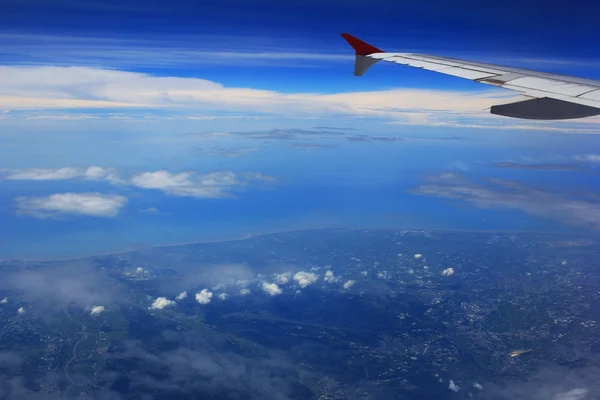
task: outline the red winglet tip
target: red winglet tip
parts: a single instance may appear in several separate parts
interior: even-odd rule
[[[381,53],[385,52],[355,37],[347,33],[342,33],[341,35],[355,50],[357,55],[361,55],[364,56],[375,53]]]

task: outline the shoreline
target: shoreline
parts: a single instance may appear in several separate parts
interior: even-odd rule
[[[355,227],[351,228],[331,227],[325,228],[302,228],[283,230],[264,231],[256,233],[252,233],[224,239],[219,239],[193,240],[189,241],[165,244],[156,244],[144,246],[123,250],[101,252],[78,256],[71,257],[43,258],[1,258],[0,262],[18,261],[21,262],[41,262],[39,263],[82,260],[90,258],[122,254],[146,250],[161,248],[194,245],[220,243],[233,242],[242,241],[257,237],[279,234],[307,231],[324,231],[328,230],[355,231],[369,230],[374,231],[389,231],[442,232],[479,233],[522,234],[570,235],[583,235],[578,233],[564,233],[552,231],[531,231],[509,230],[491,230],[436,228],[400,228],[396,227],[386,228]]]

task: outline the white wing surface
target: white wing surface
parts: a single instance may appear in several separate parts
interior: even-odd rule
[[[384,61],[423,69],[517,91],[528,99],[508,104],[492,106],[491,113],[515,118],[549,120],[582,118],[600,114],[600,81],[547,73],[445,57],[431,55],[410,53],[395,53],[385,52],[348,34],[341,34],[356,51],[355,75],[360,76],[370,67],[378,61]]]

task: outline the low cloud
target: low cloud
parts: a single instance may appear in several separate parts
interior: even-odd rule
[[[278,355],[276,350],[270,351],[268,355],[246,354],[238,349],[234,350],[209,334],[197,335],[167,331],[162,333],[163,341],[157,338],[152,342],[127,341],[121,344],[119,353],[110,356],[126,361],[131,368],[119,368],[112,371],[112,378],[122,380],[125,376],[130,390],[126,394],[133,394],[146,398],[250,399],[283,400],[298,398],[298,391],[301,398],[316,397],[304,383],[313,376],[307,372],[303,372],[302,367],[288,361],[283,357]],[[158,341],[169,345],[163,346],[154,344]],[[107,380],[110,387],[111,380]]]
[[[298,272],[294,275],[294,279],[302,289],[314,283],[318,280],[318,278],[316,274],[309,272],[302,271]]]
[[[428,179],[427,183],[421,185],[411,191],[412,193],[427,196],[437,197],[466,202],[478,208],[495,209],[515,209],[536,217],[555,219],[567,224],[582,226],[600,230],[600,203],[592,196],[582,195],[578,196],[574,193],[559,192],[541,189],[515,181],[496,179],[490,179],[479,182],[472,181],[462,175],[451,173],[443,173]]]
[[[565,164],[543,163],[530,163],[512,162],[499,162],[490,164],[490,166],[498,168],[509,169],[529,170],[552,171],[584,171],[588,169],[578,165]]]
[[[242,290],[241,288],[239,292],[240,294],[241,295],[248,295],[252,292],[250,290],[246,288],[242,288]]]
[[[164,297],[158,297],[152,304],[149,308],[155,310],[160,310],[169,307],[175,306],[177,302],[168,299]]]
[[[292,273],[290,272],[284,272],[286,273],[275,274],[274,277],[276,283],[279,284],[285,284],[289,283],[289,282],[292,277]]]
[[[583,155],[579,155],[574,158],[580,161],[595,163],[599,163],[600,161],[600,154],[585,154]]]
[[[178,296],[177,294],[176,300],[182,300],[186,298],[187,298],[187,295],[188,297],[187,291],[183,291],[185,292],[181,292]]]
[[[101,306],[93,306],[90,311],[90,315],[98,315],[105,311],[105,307],[100,305]]]
[[[39,268],[11,272],[7,272],[3,278],[3,284],[9,289],[19,293],[19,299],[35,304],[36,309],[45,314],[50,314],[54,311],[58,312],[63,308],[73,306],[89,310],[89,304],[109,306],[121,304],[127,301],[126,294],[118,291],[118,285],[103,271],[99,270],[80,260],[52,263]]]
[[[334,275],[333,271],[329,270],[325,272],[324,278],[325,282],[330,283],[335,283],[339,281],[339,278]]]
[[[115,217],[126,204],[128,200],[126,197],[118,195],[111,195],[94,192],[86,193],[58,193],[43,197],[17,197],[15,201],[17,209],[20,214],[30,215],[39,218],[55,217],[65,215],[79,215],[97,217]]]
[[[10,170],[4,170],[5,174],[4,179],[11,180],[34,180],[38,181],[51,180],[59,180],[72,179],[80,176],[80,171],[75,168],[66,167],[62,168],[50,169],[35,168]]]
[[[591,400],[597,398],[596,394],[600,392],[600,384],[597,378],[600,371],[596,363],[587,363],[587,365],[573,368],[563,367],[555,365],[543,367],[526,380],[520,381],[512,381],[502,384],[487,383],[477,396],[484,400],[508,400],[519,399],[542,400]]]
[[[262,289],[271,296],[275,296],[280,294],[283,292],[282,291],[278,285],[274,283],[270,283],[264,282],[262,284]]]
[[[207,149],[197,148],[198,153],[205,156],[226,157],[230,158],[243,156],[258,150],[258,147],[230,148],[224,148],[214,147],[216,148]]]
[[[239,176],[230,171],[221,171],[200,175],[193,172],[187,172],[173,173],[163,170],[152,172],[145,172],[134,175],[130,181],[132,185],[145,189],[157,189],[174,196],[185,196],[203,198],[218,198],[231,195],[236,190],[250,181],[266,181],[275,179],[258,173],[246,173]]]
[[[6,169],[0,170],[4,176],[3,179],[10,180],[26,180],[41,181],[68,180],[78,178],[96,181],[106,181],[112,184],[121,184],[125,182],[120,178],[118,169],[112,168],[108,168],[97,166],[91,166],[83,168],[73,167],[49,168]]]
[[[200,304],[208,304],[210,303],[213,296],[213,293],[207,289],[203,289],[203,290],[195,295],[196,301]]]
[[[354,285],[355,281],[353,280],[349,280],[347,281],[343,284],[343,288],[346,289],[348,289]]]

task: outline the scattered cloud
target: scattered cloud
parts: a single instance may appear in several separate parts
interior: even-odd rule
[[[80,176],[80,171],[75,168],[65,167],[66,168],[47,169],[37,168],[10,170],[3,170],[6,174],[3,179],[12,180],[36,180],[40,181],[49,180],[60,180],[71,179]]]
[[[414,259],[421,259],[423,257],[422,254],[420,254],[418,253],[414,255]]]
[[[324,278],[325,282],[330,283],[335,283],[339,281],[339,278],[334,275],[333,271],[329,270],[327,270],[324,276]]]
[[[490,179],[480,182],[474,182],[461,175],[453,173],[443,173],[428,179],[427,183],[423,184],[411,191],[415,194],[437,197],[467,202],[478,208],[497,209],[516,209],[536,217],[556,219],[564,223],[600,229],[600,204],[593,195],[578,195],[572,192],[559,192],[541,189],[529,186],[521,182],[497,179]]]
[[[259,149],[256,147],[232,148],[226,148],[214,147],[216,148],[207,149],[197,148],[198,153],[205,156],[228,157],[238,157],[249,154],[249,153],[257,151]]]
[[[229,296],[228,294],[223,292],[218,295],[218,298],[221,300],[226,300]]]
[[[284,272],[286,273],[275,274],[274,277],[276,283],[279,284],[287,284],[290,280],[292,276],[292,273],[290,272]]]
[[[187,295],[188,297],[187,291],[183,291],[185,292],[181,292],[178,296],[177,294],[176,300],[182,300],[186,298],[187,298]]]
[[[18,314],[20,314],[21,315],[25,313],[25,309],[22,307],[21,307],[17,310]]]
[[[449,267],[451,268],[444,269],[442,272],[442,275],[445,276],[452,276],[454,273],[455,272],[453,268]]]
[[[203,289],[203,290],[195,295],[196,301],[200,304],[208,304],[210,303],[213,296],[213,293],[207,289]]]
[[[161,190],[167,194],[175,196],[185,196],[203,198],[218,198],[231,195],[234,190],[246,184],[250,181],[266,181],[275,179],[258,173],[246,173],[239,176],[230,171],[219,171],[201,175],[191,172],[172,173],[165,170],[160,170],[153,172],[145,172],[134,175],[130,180],[131,184],[137,187],[145,189],[154,189]]]
[[[275,296],[280,294],[283,292],[282,291],[278,285],[274,283],[270,283],[264,282],[262,284],[262,289],[271,296]]]
[[[251,291],[250,290],[246,288],[242,288],[241,290],[240,288],[240,292],[239,290],[240,295],[247,295],[251,293]]]
[[[449,389],[454,392],[458,392],[460,389],[460,387],[459,386],[455,384],[453,380],[449,380]]]
[[[36,304],[36,308],[46,316],[61,310],[66,307],[78,307],[84,310],[89,308],[89,304],[101,304],[105,306],[112,306],[127,302],[127,296],[118,290],[119,286],[112,282],[112,278],[96,268],[81,260],[73,260],[50,263],[40,268],[8,272],[3,277],[3,285],[11,290],[19,291],[21,300]]]
[[[379,136],[371,136],[363,134],[359,135],[351,136],[346,137],[347,140],[353,142],[392,142],[401,141],[405,138],[390,136],[383,137]]]
[[[105,307],[100,305],[101,306],[94,306],[91,308],[90,315],[98,315],[105,311]]]
[[[301,288],[304,288],[314,283],[318,280],[318,278],[316,274],[310,272],[300,271],[295,274],[293,279],[296,281]]]
[[[120,178],[118,169],[96,166],[90,166],[84,168],[72,167],[50,168],[7,169],[0,170],[4,175],[3,179],[10,180],[27,180],[40,181],[63,180],[67,180],[79,178],[96,181],[106,181],[112,184],[121,184],[125,182]]]
[[[533,400],[589,400],[597,398],[592,394],[600,392],[600,385],[597,378],[599,371],[597,360],[575,367],[570,366],[546,365],[541,368],[526,380],[512,380],[508,382],[495,384],[491,382],[486,385],[484,391],[482,386],[478,387],[474,385],[481,392],[477,395],[484,400],[509,400],[525,398]]]
[[[30,215],[39,218],[44,218],[61,216],[66,215],[80,215],[96,217],[116,217],[129,200],[126,197],[118,195],[111,195],[94,192],[87,193],[58,193],[43,197],[17,197],[15,200],[17,209],[20,214]]]
[[[148,207],[150,208],[143,209],[139,211],[140,213],[153,214],[159,214],[160,212],[157,208],[153,207]]]
[[[291,148],[308,149],[331,149],[339,147],[339,145],[335,144],[329,144],[309,143],[297,143],[290,146]]]
[[[347,281],[343,284],[343,288],[345,289],[349,289],[351,287],[355,284],[355,281],[353,280],[349,280]]]
[[[149,308],[155,310],[160,310],[169,307],[175,306],[177,302],[168,299],[164,297],[158,297],[152,304]]]
[[[584,155],[580,155],[575,157],[575,159],[580,161],[589,162],[595,163],[600,162],[600,154],[586,154]]]
[[[0,301],[0,304],[6,304],[8,303],[8,299],[9,298],[5,297]]]
[[[489,164],[490,166],[498,168],[509,169],[534,170],[562,171],[584,171],[589,170],[580,165],[566,164],[542,163],[526,163],[506,161],[504,162],[498,162]]]

